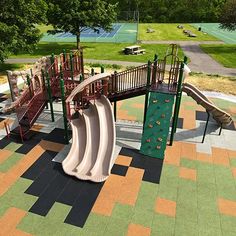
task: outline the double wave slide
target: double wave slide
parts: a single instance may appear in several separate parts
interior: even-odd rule
[[[89,180],[95,182],[101,182],[107,179],[110,174],[114,162],[115,136],[115,123],[111,105],[108,99],[103,94],[100,98],[90,101],[89,108],[81,110],[74,117],[71,121],[72,133],[72,146],[67,156],[62,163],[65,173],[76,177],[83,180]],[[79,85],[82,87],[84,82],[88,83],[90,79],[87,79]]]
[[[197,88],[193,85],[189,83],[183,83],[182,90],[184,92],[189,96],[190,96],[199,104],[205,108],[208,112],[212,114],[212,116],[216,121],[218,123],[223,126],[227,126],[231,124],[232,121],[233,123],[232,117],[228,113],[224,111],[219,108],[211,101]]]

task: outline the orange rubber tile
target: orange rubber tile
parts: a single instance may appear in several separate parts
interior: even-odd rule
[[[134,116],[132,116],[128,115],[128,111],[126,110],[119,110],[117,114],[118,119],[121,120],[128,120],[135,121],[138,119]]]
[[[220,213],[225,215],[234,216],[236,217],[236,202],[234,201],[226,200],[228,199],[219,198],[218,201],[218,205],[219,211]]]
[[[40,131],[44,126],[39,124],[34,124],[31,129],[31,130],[36,131]]]
[[[236,151],[228,150],[227,150],[229,158],[236,158]]]
[[[225,166],[229,166],[230,164],[229,160],[228,151],[225,149],[218,148],[212,147],[212,151],[213,163],[216,164]]]
[[[201,162],[212,163],[213,163],[213,160],[212,155],[207,154],[203,153],[197,153],[197,160]]]
[[[1,230],[0,235],[25,235],[23,236],[30,235],[30,234],[23,232],[15,228],[17,227],[17,226],[25,215],[28,213],[18,208],[10,207],[0,219],[0,228]]]
[[[7,158],[13,154],[13,152],[8,150],[2,149],[0,149],[0,164],[4,162]]]
[[[126,166],[129,166],[132,160],[132,158],[128,156],[118,155],[117,160],[116,158],[115,164]]]
[[[129,224],[128,229],[127,236],[150,236],[151,232],[151,229],[147,227],[141,226],[143,225],[134,224],[130,223],[132,224]]]
[[[131,167],[130,166],[125,177],[116,175],[111,175],[105,183],[93,207],[92,212],[99,214],[101,214],[107,216],[111,216],[115,203],[118,202],[124,204],[131,205],[135,205],[140,188],[142,179],[144,172],[144,170]]]
[[[140,188],[144,172],[144,171],[145,170],[136,168],[130,167],[129,168],[125,177],[123,185],[121,186],[121,190],[117,196],[118,197],[117,201],[122,204],[125,204],[134,206],[136,202]]]
[[[15,182],[31,165],[43,154],[45,150],[41,147],[38,145],[37,145],[28,153],[14,166],[5,173],[1,180],[2,180],[2,182],[0,186],[0,196],[2,196],[8,189],[11,185],[15,183]]]
[[[59,152],[64,148],[64,144],[62,144],[54,142],[43,140],[38,144],[45,150],[57,152]]]
[[[13,120],[8,118],[9,119],[6,119],[0,122],[0,129],[4,129],[5,131],[5,124],[3,123],[7,123],[9,126],[12,122],[13,124]]]
[[[196,170],[194,169],[187,168],[183,167],[180,167],[179,172],[179,177],[182,178],[188,179],[191,180],[196,181],[197,175]]]
[[[140,109],[144,109],[144,104],[134,103],[136,104],[132,104],[132,107],[135,108]]]
[[[164,163],[173,165],[178,166],[180,166],[180,159],[182,143],[178,142],[174,142],[172,146],[166,146],[165,157],[164,159]]]
[[[106,181],[100,192],[98,197],[92,209],[92,212],[99,214],[101,214],[107,216],[111,216],[117,197],[117,196],[121,190],[121,187],[123,183],[124,179],[124,177],[122,176],[114,175],[112,174]]]
[[[235,179],[236,177],[236,168],[232,168],[232,173],[234,177]],[[1,179],[1,174],[0,177]]]
[[[188,143],[184,143],[182,144],[181,153],[181,157],[186,159],[195,160],[196,160],[197,156],[196,148],[196,144]]]
[[[156,212],[162,214],[173,217],[175,217],[176,213],[176,202],[174,201],[169,200],[158,197],[156,202],[155,209]]]
[[[183,110],[181,114],[181,117],[185,118],[184,119],[183,125],[183,129],[195,129],[196,127],[196,121],[195,110]]]

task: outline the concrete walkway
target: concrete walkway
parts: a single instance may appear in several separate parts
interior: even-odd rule
[[[208,74],[212,74],[226,76],[236,76],[236,69],[232,68],[227,68],[223,66],[217,62],[207,54],[200,48],[199,44],[225,44],[221,41],[141,41],[141,43],[146,44],[170,44],[172,43],[179,44],[183,51],[186,56],[190,58],[189,68],[194,72],[200,72]],[[116,64],[124,66],[138,66],[144,63],[133,62],[106,60],[89,59],[85,59],[85,63],[91,63],[112,64]],[[33,63],[38,59],[34,58],[18,58],[14,59],[7,59],[5,63]]]

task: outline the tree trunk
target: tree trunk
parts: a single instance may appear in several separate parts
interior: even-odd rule
[[[77,43],[77,49],[80,49],[80,33],[79,31],[76,35]]]

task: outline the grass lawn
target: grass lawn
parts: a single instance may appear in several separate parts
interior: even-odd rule
[[[211,41],[209,40],[219,41],[219,39],[207,34],[202,33],[204,32],[199,31],[194,27],[188,24],[182,24],[186,30],[190,30],[195,34],[198,36],[194,38],[193,37],[189,37],[183,33],[183,29],[179,29],[176,27],[180,24],[176,23],[170,24],[159,23],[161,24],[153,23],[146,23],[144,24],[139,24],[139,37],[138,35],[139,40],[147,40],[151,41],[158,40],[165,40],[163,41],[170,40],[183,40],[190,41],[188,40],[195,41]],[[150,28],[155,30],[155,32],[151,33],[146,33],[147,28]]]
[[[143,54],[137,55],[124,55],[122,51],[123,48],[131,45],[126,43],[117,43],[119,44],[111,43],[84,43],[80,44],[84,47],[84,59],[112,60],[138,62],[144,63],[148,61],[153,59],[154,54],[158,54],[159,58],[163,58],[169,45],[155,44],[148,44],[140,45],[146,50],[146,54],[142,55]],[[39,43],[36,50],[30,54],[20,53],[21,54],[11,56],[10,58],[38,58],[42,56],[49,55],[52,53],[57,54],[61,53],[63,49],[70,50],[75,48],[75,43]],[[182,60],[184,56],[183,51],[179,48],[179,56]]]
[[[231,44],[223,45],[211,45],[203,44],[205,45],[200,45],[203,51],[210,55],[211,57],[226,67],[232,68],[236,68],[236,44],[229,45]]]

